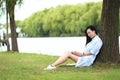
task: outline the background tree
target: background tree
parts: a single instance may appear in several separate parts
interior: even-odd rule
[[[12,50],[15,51],[19,51],[18,48],[17,40],[16,27],[14,16],[16,15],[14,15],[15,5],[23,3],[22,2],[22,0],[0,0],[0,6],[2,10],[4,5],[6,8],[5,7],[7,14],[8,12],[10,22],[11,34],[11,39],[12,43],[11,41],[12,45]]]
[[[116,63],[118,61],[119,51],[119,34],[118,29],[119,31],[118,27],[119,29],[119,7],[120,5],[119,0],[103,0],[102,16],[101,32],[101,36],[104,44],[100,54],[98,58],[98,60],[102,61],[103,62],[111,62]]]
[[[8,29],[8,16],[7,7],[6,8],[6,39],[7,47],[7,51],[10,51],[10,46],[9,42]],[[7,6],[7,4],[5,5]]]
[[[16,26],[14,16],[14,11],[17,0],[12,0],[14,1],[8,0],[6,0],[6,3],[7,11],[9,15],[10,24],[11,32],[11,37],[12,41],[11,39],[12,43],[11,41],[12,45],[12,50],[14,51],[18,51],[17,37],[16,30]]]
[[[10,50],[9,38],[8,33],[8,25],[9,27],[8,22],[8,17],[7,6],[6,8],[7,4],[3,4],[6,3],[6,0],[0,0],[0,5],[1,17],[6,11],[6,24],[3,26],[6,27],[6,28],[5,41],[7,45],[7,51],[11,51]]]
[[[89,3],[83,4],[71,5],[67,5],[59,6],[55,8],[51,8],[43,10],[44,11],[39,11],[33,14],[29,17],[27,18],[23,21],[19,25],[25,33],[26,33],[31,37],[44,37],[49,36],[47,37],[63,36],[61,37],[68,36],[84,36],[84,30],[86,27],[87,26],[92,24],[96,25],[99,30],[100,25],[101,15],[102,6],[102,2],[97,2],[99,3]]]

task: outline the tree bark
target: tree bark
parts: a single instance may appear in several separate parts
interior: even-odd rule
[[[119,30],[118,32],[119,26],[119,0],[103,0],[102,14],[102,18],[101,21],[102,19],[101,23],[102,21],[101,28],[101,32],[100,34],[103,41],[103,46],[99,55],[98,54],[98,59],[96,60],[104,62],[116,63],[118,61],[119,55]]]
[[[16,26],[14,16],[14,11],[16,3],[17,0],[12,1],[10,0],[6,0],[6,5],[9,16],[10,21],[11,35],[11,41],[12,47],[12,51],[15,51],[20,52],[18,50],[17,37],[16,30]]]
[[[13,12],[11,12],[12,14],[9,13],[10,21],[11,34],[12,41],[11,39],[12,43],[11,41],[12,45],[12,51],[16,51],[19,52],[18,49],[17,39],[16,26],[14,18],[14,10],[10,10]]]

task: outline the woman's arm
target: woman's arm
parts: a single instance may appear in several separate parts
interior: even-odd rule
[[[84,53],[75,51],[71,53],[75,54],[73,55],[82,56],[88,56],[93,54],[89,52],[82,52]]]
[[[88,56],[93,54],[89,52],[83,52],[82,56]]]

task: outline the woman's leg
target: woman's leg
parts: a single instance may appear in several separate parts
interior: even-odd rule
[[[57,66],[65,62],[65,60],[66,62],[68,58],[72,59],[75,63],[76,61],[77,63],[79,56],[72,54],[70,53],[72,52],[65,52],[65,54],[64,54],[55,61],[52,65],[53,66]]]

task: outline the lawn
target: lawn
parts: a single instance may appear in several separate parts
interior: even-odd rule
[[[0,55],[0,80],[120,80],[120,64],[112,64],[98,63],[90,67],[74,68],[74,66],[71,67],[65,66],[65,64],[70,63],[72,62],[70,60],[65,63],[57,68],[58,69],[53,70],[45,71],[43,69],[53,62],[59,57],[57,56],[53,56],[38,54],[27,54],[23,53],[9,52],[1,52]]]

